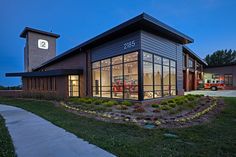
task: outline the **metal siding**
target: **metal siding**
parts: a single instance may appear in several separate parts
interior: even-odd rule
[[[176,60],[176,55],[177,57],[176,50],[176,46],[177,44],[161,37],[157,36],[147,32],[143,31],[141,31],[141,47],[143,51],[146,51],[154,53],[159,55],[164,56],[171,59]]]
[[[181,45],[177,45],[177,50],[176,48],[177,52],[177,91],[183,91],[183,46]]]
[[[106,58],[118,55],[128,52],[138,50],[140,49],[140,31],[136,32],[135,32],[122,37],[111,41],[103,44],[95,48],[91,49],[92,61],[100,60]],[[124,44],[131,41],[135,41],[135,46],[131,48],[124,49]]]
[[[152,34],[145,31],[141,31],[141,49],[144,51],[150,52],[161,56],[164,57],[175,60],[177,64],[177,91],[183,91],[183,77],[182,58],[182,45],[180,44],[178,44],[163,38]]]

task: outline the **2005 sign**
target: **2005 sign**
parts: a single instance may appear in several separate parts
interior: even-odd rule
[[[124,51],[126,49],[127,49],[131,48],[135,46],[135,41],[133,40],[134,41],[130,41],[128,42],[123,44]]]

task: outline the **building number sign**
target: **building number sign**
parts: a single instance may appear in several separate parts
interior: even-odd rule
[[[127,42],[123,44],[123,49],[125,50],[131,48],[136,46],[134,45],[136,45],[134,40]]]
[[[48,47],[49,45],[47,40],[39,39],[38,42],[38,48],[43,49],[48,49]]]

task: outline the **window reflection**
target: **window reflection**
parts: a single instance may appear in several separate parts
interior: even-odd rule
[[[127,54],[118,56],[109,59],[103,60],[101,62],[101,68],[98,67],[100,66],[94,66],[98,63],[95,62],[96,64],[93,63],[93,96],[109,97],[112,96],[112,98],[129,99],[133,99],[137,100],[138,98],[138,52],[135,52]],[[100,90],[99,81],[101,85],[101,93],[99,92]],[[109,75],[112,74],[112,76]]]

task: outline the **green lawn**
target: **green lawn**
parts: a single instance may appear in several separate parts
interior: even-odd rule
[[[6,127],[5,126],[5,121],[1,115],[0,116],[0,157],[13,157],[15,156],[14,147],[12,143],[11,138]]]
[[[215,120],[210,123],[199,126],[189,127],[191,128],[173,129],[160,129],[148,130],[135,126],[120,124],[115,124],[98,121],[96,120],[78,116],[74,114],[66,112],[62,107],[55,107],[52,103],[45,101],[21,100],[1,98],[0,103],[9,104],[23,108],[36,114],[71,132],[88,141],[118,156],[130,156],[134,157],[145,156],[179,156],[183,157],[183,156],[220,157],[229,157],[236,156],[236,98],[225,98],[226,106],[223,112],[217,116]],[[163,133],[172,133],[177,134],[178,138],[165,137]]]

